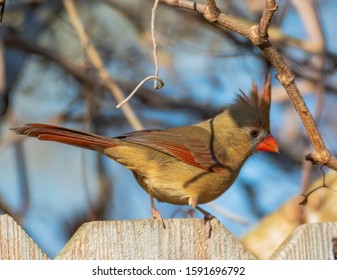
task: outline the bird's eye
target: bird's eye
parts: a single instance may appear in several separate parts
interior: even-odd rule
[[[250,131],[250,135],[253,139],[254,138],[258,137],[259,133],[259,131],[257,130],[252,130]]]

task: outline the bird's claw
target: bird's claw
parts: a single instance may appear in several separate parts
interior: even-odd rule
[[[153,219],[161,221],[164,229],[166,229],[165,223],[164,222],[158,210],[154,207],[152,209],[152,217]]]
[[[215,218],[216,217],[208,213],[206,214],[204,214],[204,220],[206,232],[208,232],[208,238],[212,237],[211,236],[211,233],[212,229],[211,220]]]
[[[196,209],[201,212],[204,216],[204,218],[205,228],[208,233],[208,238],[212,237],[211,236],[212,227],[211,224],[211,220],[215,218],[215,216],[214,216],[197,205],[196,204],[195,209]]]

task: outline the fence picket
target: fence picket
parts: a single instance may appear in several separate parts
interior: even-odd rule
[[[337,237],[337,223],[328,222],[326,223],[320,223],[304,224],[298,227],[280,246],[275,252],[270,259],[297,260],[329,260],[334,259],[333,247],[333,243],[332,239]]]
[[[168,259],[256,259],[253,255],[247,251],[231,233],[216,220],[212,221],[213,230],[210,238],[205,230],[204,223],[202,219],[165,219],[166,229],[163,228],[161,222],[152,220],[132,220],[91,222],[83,225],[75,234],[57,257],[57,259]]]
[[[83,224],[68,242],[56,258],[60,260],[72,259],[81,260],[93,259],[100,260],[124,260],[133,259],[154,260],[158,259],[165,260],[183,259],[238,260],[257,259],[221,224],[216,220],[211,221],[213,229],[210,239],[205,229],[203,219],[165,219],[166,229],[163,228],[161,222],[152,220],[95,221]],[[303,224],[290,235],[274,253],[270,259],[283,260],[304,260],[308,259],[319,260],[327,260],[334,259],[337,254],[334,250],[332,239],[337,237],[337,222]],[[9,215],[0,215],[0,260],[47,260],[47,256]]]
[[[0,260],[47,260],[48,258],[46,254],[42,251],[19,225],[15,222],[13,218],[8,215],[0,215]]]

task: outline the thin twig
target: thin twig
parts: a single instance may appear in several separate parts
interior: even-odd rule
[[[156,12],[158,5],[159,0],[155,0],[154,5],[152,9],[151,20],[151,33],[153,48],[153,55],[155,66],[155,76],[158,77],[159,75],[159,71],[157,55],[157,44],[155,36],[155,20]],[[158,79],[154,79],[154,89],[158,89],[162,87],[164,85],[159,86],[157,82]],[[121,106],[117,107],[118,108]]]
[[[292,3],[296,9],[298,14],[301,19],[306,30],[308,36],[309,42],[314,42],[319,47],[318,52],[310,58],[315,64],[314,75],[318,81],[317,83],[312,83],[310,88],[306,89],[309,91],[316,91],[317,93],[316,105],[313,113],[315,121],[318,122],[320,118],[322,112],[324,97],[324,90],[325,84],[323,70],[324,70],[325,58],[325,40],[321,26],[319,18],[315,5],[316,1],[312,0],[305,1],[297,0],[292,0]],[[303,170],[302,189],[302,193],[306,193],[310,184],[311,180],[311,174],[314,166],[307,162],[303,162]],[[309,150],[309,143],[305,143],[305,154],[307,154]]]
[[[336,192],[337,194],[337,190],[335,190],[330,187],[326,185],[325,175],[326,177],[326,175],[323,169],[324,166],[321,166],[320,169],[322,173],[322,177],[323,183],[321,186],[315,188],[306,194],[302,194],[303,197],[304,195],[304,199],[299,204],[304,206],[305,205],[308,203],[308,199],[311,194],[315,192],[319,189],[324,188],[326,188],[333,192]]]
[[[122,102],[125,98],[123,92],[117,84],[112,78],[104,66],[103,61],[98,52],[95,48],[91,43],[89,37],[86,33],[80,18],[73,0],[63,0],[64,5],[67,12],[69,16],[70,21],[91,63],[92,63],[99,75],[101,80],[106,84],[110,91],[118,102]],[[122,109],[125,116],[131,125],[135,130],[139,130],[143,128],[143,126],[131,107],[127,104]]]
[[[271,21],[272,18],[274,14],[277,10],[278,9],[278,5],[272,0],[267,0],[265,3],[265,8],[259,24],[258,27],[258,32],[261,37],[267,37],[268,35],[268,31]]]
[[[158,82],[161,84],[157,85],[157,89],[159,89],[163,87],[164,86],[164,82],[157,76],[148,76],[139,83],[134,90],[130,93],[128,97],[126,98],[116,106],[116,108],[120,108],[132,98],[139,89],[142,85],[143,86],[146,81],[153,79],[156,81],[160,81]]]
[[[152,50],[154,60],[155,68],[155,75],[153,76],[149,76],[142,80],[136,87],[129,95],[129,96],[119,103],[117,104],[116,108],[120,108],[130,100],[144,83],[149,80],[152,79],[154,80],[154,89],[159,89],[163,87],[164,86],[164,82],[159,78],[159,71],[157,55],[157,44],[155,36],[155,21],[156,11],[158,6],[159,0],[155,0],[154,5],[152,9],[151,22],[151,33],[153,48],[153,52]]]

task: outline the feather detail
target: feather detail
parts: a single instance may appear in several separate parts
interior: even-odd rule
[[[259,106],[259,98],[257,85],[256,85],[255,81],[252,82],[251,91],[251,101],[254,105],[254,107],[258,108]]]
[[[208,146],[203,141],[191,138],[169,130],[154,130],[138,131],[118,137],[118,139],[128,142],[142,145],[164,153],[176,158],[186,163],[204,170],[212,172],[218,172],[224,165],[217,158]],[[203,129],[195,127],[196,130],[203,130]]]
[[[112,138],[97,135],[66,128],[47,124],[33,123],[28,123],[24,127],[16,128],[12,128],[16,133],[25,135],[36,138],[40,140],[47,141],[53,141],[66,144],[88,149],[92,150],[96,150],[95,146],[99,146],[103,148],[117,145],[113,143]]]
[[[270,75],[268,75],[266,79],[265,84],[259,96],[258,89],[255,82],[252,83],[251,93],[249,97],[243,92],[237,95],[235,102],[228,107],[233,118],[239,126],[253,126],[260,127],[264,128],[269,131],[270,120],[269,119],[269,114],[271,102],[271,90]]]
[[[45,141],[52,141],[92,150],[97,150],[97,147],[105,148],[120,145],[127,145],[127,143],[132,143],[141,145],[162,152],[178,159],[186,163],[204,170],[218,172],[223,166],[208,146],[201,141],[196,140],[168,130],[149,130],[137,131],[114,138],[106,137],[57,126],[47,124],[31,123],[23,127],[11,129],[17,133],[25,135]],[[194,127],[199,132],[208,133],[200,128]]]
[[[270,113],[271,101],[271,87],[270,74],[267,75],[262,92],[262,96],[260,106],[260,111],[263,116],[264,116],[266,125],[269,127],[270,123],[270,119],[269,117]]]

